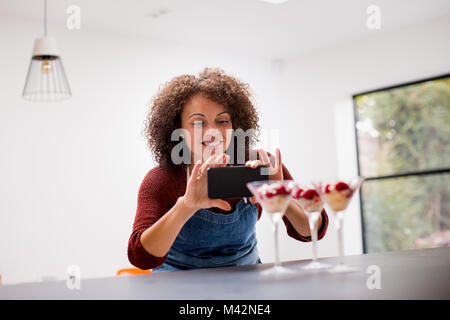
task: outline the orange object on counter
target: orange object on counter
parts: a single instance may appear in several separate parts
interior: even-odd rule
[[[122,276],[139,275],[148,274],[152,274],[152,270],[151,269],[147,270],[144,270],[136,268],[126,268],[118,270],[116,275],[118,276]]]

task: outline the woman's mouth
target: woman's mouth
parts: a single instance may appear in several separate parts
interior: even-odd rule
[[[208,148],[214,148],[222,144],[222,141],[204,141],[203,140],[202,145]]]

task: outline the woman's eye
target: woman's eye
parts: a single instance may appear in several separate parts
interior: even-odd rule
[[[194,121],[193,124],[195,126],[202,126],[203,125],[203,121],[197,120],[198,121]]]
[[[217,121],[221,124],[226,124],[230,122],[227,120],[219,120],[221,121]]]

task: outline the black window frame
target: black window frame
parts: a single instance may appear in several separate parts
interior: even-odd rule
[[[361,176],[360,163],[360,153],[358,137],[358,130],[356,126],[358,119],[356,102],[355,101],[356,97],[382,91],[386,91],[394,89],[436,80],[450,78],[450,73],[446,73],[440,75],[402,83],[362,92],[358,93],[352,95],[353,111],[353,120],[356,149],[357,172],[359,176]],[[450,168],[438,168],[436,169],[412,171],[396,174],[376,176],[364,177],[363,185],[367,181],[371,181],[401,178],[411,176],[418,176],[442,174],[446,174],[450,173]],[[366,229],[364,215],[364,203],[362,191],[362,185],[359,190],[360,214],[361,223],[362,241],[363,253],[367,253]]]

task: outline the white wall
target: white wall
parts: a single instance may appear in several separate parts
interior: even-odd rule
[[[281,139],[281,146],[286,164],[295,178],[301,181],[306,181],[320,177],[333,177],[337,171],[339,175],[348,176],[357,173],[352,104],[351,96],[357,93],[409,81],[417,80],[450,72],[450,44],[448,37],[450,30],[450,17],[387,33],[374,31],[370,38],[334,47],[286,61],[282,79],[282,112],[286,115],[283,119],[283,129]],[[362,252],[361,224],[359,210],[359,199],[354,198],[346,214],[344,241],[346,254],[358,254]],[[327,236],[319,243],[319,256],[337,256],[336,234],[332,216],[330,226]],[[294,241],[287,239],[282,252],[283,259],[300,259],[311,257],[310,246],[298,246]]]
[[[40,25],[25,20],[1,18],[0,23],[0,37],[9,45],[0,52],[1,75],[0,83],[0,267],[3,283],[31,281],[50,274],[62,278],[67,267],[72,264],[80,265],[83,278],[114,275],[118,268],[130,266],[125,252],[135,213],[138,188],[146,172],[154,165],[141,133],[148,102],[160,84],[179,74],[197,72],[206,66],[217,66],[249,83],[253,89],[256,104],[261,112],[261,124],[266,131],[279,129],[280,145],[284,162],[296,179],[302,181],[346,171],[355,171],[354,143],[349,95],[360,91],[448,72],[450,68],[450,47],[447,40],[450,25],[447,19],[389,33],[376,33],[370,38],[282,62],[260,60],[242,56],[230,56],[225,52],[217,52],[110,34],[92,30],[85,26],[79,31],[68,31],[63,26],[53,25],[48,28],[57,39],[73,94],[70,100],[58,103],[36,104],[24,101],[20,96],[30,57],[34,37],[40,34]],[[346,220],[346,253],[361,253],[361,237],[356,198]],[[257,226],[260,255],[264,262],[273,261],[272,228],[264,216]],[[311,257],[310,245],[299,243],[282,234],[281,260],[306,259]],[[327,236],[319,244],[319,256],[336,256],[335,231],[331,223]]]

